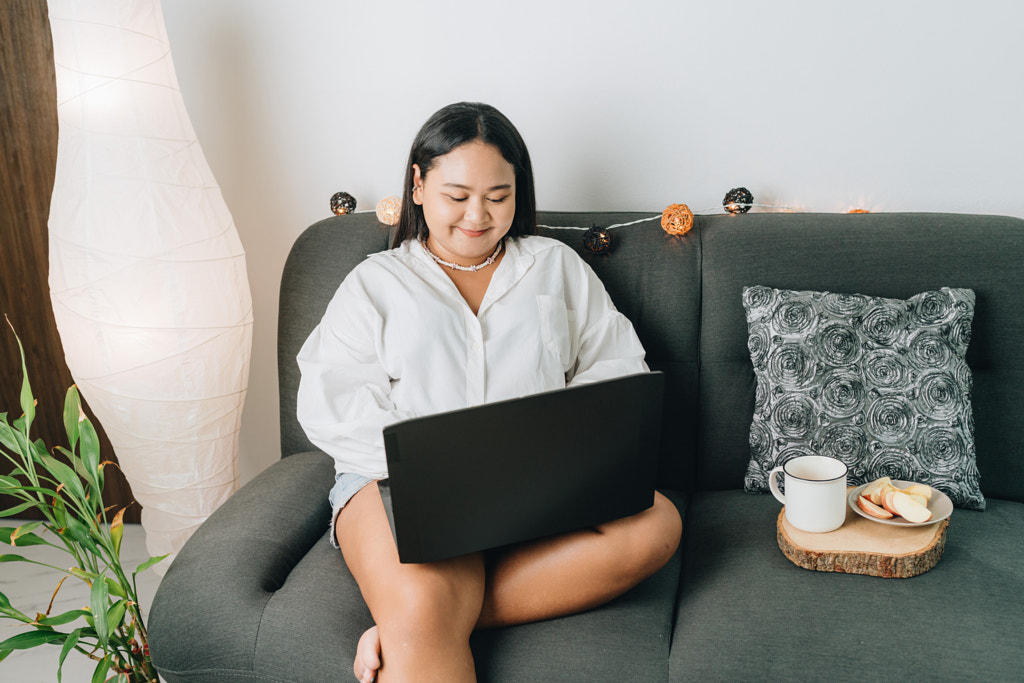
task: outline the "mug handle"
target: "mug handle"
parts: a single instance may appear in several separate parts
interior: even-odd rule
[[[772,493],[777,500],[784,505],[786,503],[784,495],[780,489],[777,480],[776,474],[783,471],[783,466],[780,465],[773,468],[769,474],[768,479],[769,487]]]

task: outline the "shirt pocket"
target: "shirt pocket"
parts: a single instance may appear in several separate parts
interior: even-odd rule
[[[536,295],[539,313],[541,340],[545,350],[556,358],[563,372],[568,372],[574,364],[575,352],[571,331],[573,327],[574,312],[567,309],[564,300],[558,297],[547,295]]]

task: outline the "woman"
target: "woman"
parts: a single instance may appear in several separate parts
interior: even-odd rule
[[[492,551],[423,564],[401,564],[375,482],[388,476],[381,428],[402,419],[645,371],[644,352],[629,321],[616,311],[598,278],[572,250],[556,240],[536,236],[533,176],[527,148],[513,125],[498,110],[483,104],[462,103],[446,107],[430,117],[415,139],[408,162],[400,222],[391,250],[371,256],[346,277],[321,322],[300,351],[299,419],[311,441],[335,458],[338,475],[332,493],[332,542],[338,544],[376,623],[359,641],[353,672],[361,681],[476,680],[469,640],[472,630],[530,622],[580,612],[622,594],[661,568],[675,552],[682,529],[675,505],[657,493],[653,507],[637,515],[584,530]]]

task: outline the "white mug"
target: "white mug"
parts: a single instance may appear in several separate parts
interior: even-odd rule
[[[841,460],[825,456],[800,456],[774,468],[769,475],[769,487],[775,498],[785,505],[785,515],[788,522],[794,527],[803,531],[820,533],[832,531],[842,526],[846,517],[847,498],[846,479],[848,468]],[[781,470],[785,476],[785,495],[780,491],[776,476]]]

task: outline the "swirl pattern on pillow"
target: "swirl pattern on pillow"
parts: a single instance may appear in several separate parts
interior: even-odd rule
[[[825,292],[779,290],[756,285],[742,290],[748,326],[748,347],[757,382],[754,413],[750,431],[751,458],[744,482],[745,491],[767,492],[770,469],[801,453],[827,455],[842,460],[849,468],[848,485],[858,485],[882,476],[924,482],[946,493],[957,507],[983,510],[986,504],[981,492],[975,454],[974,423],[971,402],[972,374],[964,359],[971,335],[975,298],[973,290],[946,288],[922,293],[904,300]]]

